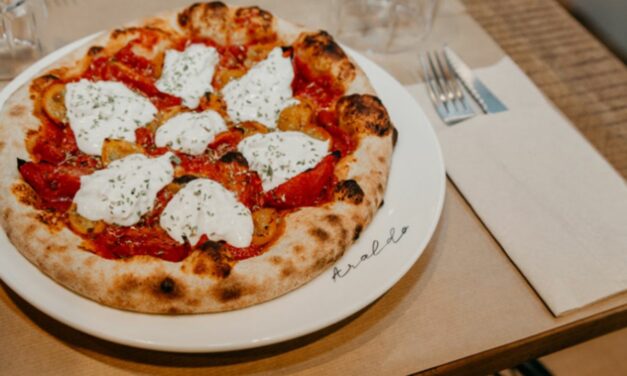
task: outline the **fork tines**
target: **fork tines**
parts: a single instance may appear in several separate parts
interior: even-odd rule
[[[423,72],[423,78],[426,84],[429,95],[439,115],[446,124],[453,124],[469,118],[476,114],[469,104],[465,94],[454,75],[452,67],[441,51],[425,52],[419,56]]]

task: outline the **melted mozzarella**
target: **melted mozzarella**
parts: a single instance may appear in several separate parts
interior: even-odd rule
[[[227,111],[230,118],[235,122],[256,121],[272,129],[276,128],[277,120],[281,111],[285,108],[298,102],[292,95],[291,84],[295,74],[289,57],[283,57],[281,48],[277,47],[273,49],[267,58],[253,67],[240,79],[229,82],[222,90],[224,98],[227,104]]]
[[[173,167],[170,160],[175,156],[171,153],[167,153],[157,158],[149,158],[141,154],[133,154],[121,159],[111,162],[107,168],[81,177],[81,186],[74,198],[77,208],[77,212],[82,216],[91,220],[99,220],[123,226],[130,226],[138,222],[142,215],[152,210],[157,193],[173,180]]]
[[[207,179],[197,179],[190,182],[183,188],[169,201],[160,218],[160,225],[172,238],[181,243],[187,240],[190,244],[195,245],[204,233],[211,240],[218,241],[223,240],[236,247],[246,247],[251,243],[254,226],[250,210],[238,201],[234,193],[230,192],[217,182]]]
[[[213,92],[211,84],[216,66],[220,58],[218,53],[215,48],[206,46],[202,44],[191,44],[182,52],[174,50],[167,50],[161,77],[156,83],[156,87],[161,91],[181,98],[184,105],[192,109],[197,107],[202,96],[207,92]]]
[[[163,125],[159,127],[156,133],[155,142],[158,147],[162,147],[167,146],[175,150],[194,155],[198,155],[203,153],[209,143],[214,140],[215,135],[219,133],[227,130],[226,124],[220,115],[216,111],[209,110],[201,113],[187,112],[178,115],[166,121]]]
[[[264,191],[268,191],[278,186],[293,177],[317,165],[328,153],[329,145],[327,141],[322,141],[308,136],[301,132],[291,131],[287,132],[276,132],[264,134],[256,134],[246,138],[238,144],[238,151],[244,155],[251,169],[255,170],[261,177]]]
[[[121,83],[105,81],[93,82],[83,79],[78,82],[67,84],[64,101],[70,126],[76,138],[78,148],[84,153],[94,155],[100,155],[104,141],[107,138],[124,140],[135,143],[135,129],[153,120],[157,112],[155,106],[146,98],[132,91]]]

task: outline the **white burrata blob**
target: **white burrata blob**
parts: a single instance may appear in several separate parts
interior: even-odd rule
[[[258,122],[274,130],[281,110],[299,102],[292,97],[291,83],[294,77],[294,71],[289,57],[284,57],[281,48],[275,47],[267,58],[254,66],[241,78],[231,81],[223,88],[222,93],[227,106],[227,113],[234,122],[253,121]]]
[[[133,154],[112,162],[104,169],[81,177],[81,186],[74,198],[78,214],[92,221],[102,220],[108,223],[124,226],[130,226],[138,222],[142,216],[153,209],[156,196],[158,192],[173,180],[174,170],[171,161],[176,156],[169,152],[157,158],[149,158],[142,154]]]
[[[293,131],[286,132],[276,132],[264,134],[259,133],[244,139],[237,146],[239,152],[243,154],[248,162],[251,169],[256,171],[261,178],[264,191],[268,191],[287,181],[291,178],[315,166],[328,154],[329,146],[328,141],[322,141],[311,137],[301,132]]]
[[[192,109],[197,107],[201,98],[205,93],[214,91],[211,84],[214,75],[215,67],[219,63],[220,56],[215,48],[206,46],[202,44],[191,44],[182,52],[175,50],[167,50],[161,76],[156,83],[156,87],[162,92],[176,96],[182,99],[184,105]]]
[[[218,112],[208,110],[200,113],[192,112],[181,113],[169,119],[156,130],[155,142],[158,147],[169,147],[175,150],[194,155],[199,155],[203,153],[210,142],[214,140],[215,136],[219,133],[228,130],[225,122]]]
[[[155,106],[145,97],[134,92],[121,83],[109,81],[94,82],[83,79],[77,82],[67,84],[64,100],[70,126],[75,136],[78,148],[84,153],[92,155],[100,155],[104,141],[108,138],[135,142],[135,130],[153,120],[157,112]]]
[[[169,201],[160,217],[160,226],[174,239],[180,243],[184,243],[186,239],[190,244],[195,245],[204,233],[210,240],[217,241],[223,240],[236,247],[246,247],[251,243],[254,226],[250,210],[238,201],[234,193],[224,188],[221,184],[209,179],[197,179],[190,182],[183,188]]]

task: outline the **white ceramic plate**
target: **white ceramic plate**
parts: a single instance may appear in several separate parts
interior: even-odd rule
[[[432,235],[438,222],[444,199],[445,177],[442,157],[436,137],[424,113],[406,90],[385,71],[358,53],[348,50],[365,71],[388,110],[400,135],[395,152],[384,205],[360,238],[333,267],[302,287],[277,299],[244,309],[225,313],[169,316],[134,313],[106,307],[75,294],[48,278],[22,256],[8,240],[4,232],[0,230],[0,276],[9,287],[41,311],[70,326],[95,336],[115,342],[143,348],[181,352],[211,352],[250,348],[275,343],[307,334],[333,324],[363,308],[385,293],[404,275],[420,256]],[[0,108],[12,92],[28,81],[49,64],[87,42],[95,36],[90,36],[69,45],[49,55],[29,68],[8,85],[0,94]]]

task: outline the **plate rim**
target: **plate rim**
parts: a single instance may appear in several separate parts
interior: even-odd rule
[[[440,183],[436,206],[436,212],[431,219],[425,236],[418,243],[408,246],[415,250],[412,258],[405,263],[405,267],[390,275],[383,288],[376,289],[353,304],[343,307],[339,314],[329,315],[328,319],[319,321],[312,325],[292,331],[288,334],[267,337],[245,342],[223,343],[218,345],[212,344],[201,346],[171,345],[132,338],[120,337],[67,318],[60,313],[34,299],[29,299],[30,293],[16,283],[11,278],[7,278],[8,273],[0,265],[0,279],[19,296],[37,309],[56,320],[70,327],[92,336],[123,345],[152,350],[187,353],[216,353],[267,346],[297,338],[313,333],[346,319],[370,305],[397,284],[399,280],[405,276],[423,254],[426,247],[433,237],[442,215],[446,192],[446,177],[442,150],[432,125],[421,106],[411,95],[403,85],[377,64],[362,54],[346,46],[342,46],[354,60],[362,60],[375,67],[384,77],[386,81],[390,80],[399,86],[406,96],[410,96],[421,114],[433,142],[438,162],[437,173]],[[101,31],[79,39],[64,46],[46,55],[13,79],[0,92],[0,109],[12,93],[45,68],[70,52],[80,48],[105,32]],[[5,242],[17,256],[24,258],[21,252],[8,240],[4,228],[0,227],[0,243]],[[82,299],[92,301],[61,286],[63,288]],[[59,284],[48,276],[43,275],[53,283]],[[146,315],[142,313],[124,311],[131,314]],[[26,260],[29,265],[39,270],[35,265]],[[100,306],[109,309],[116,309],[111,307]],[[345,253],[349,253],[350,247]]]

